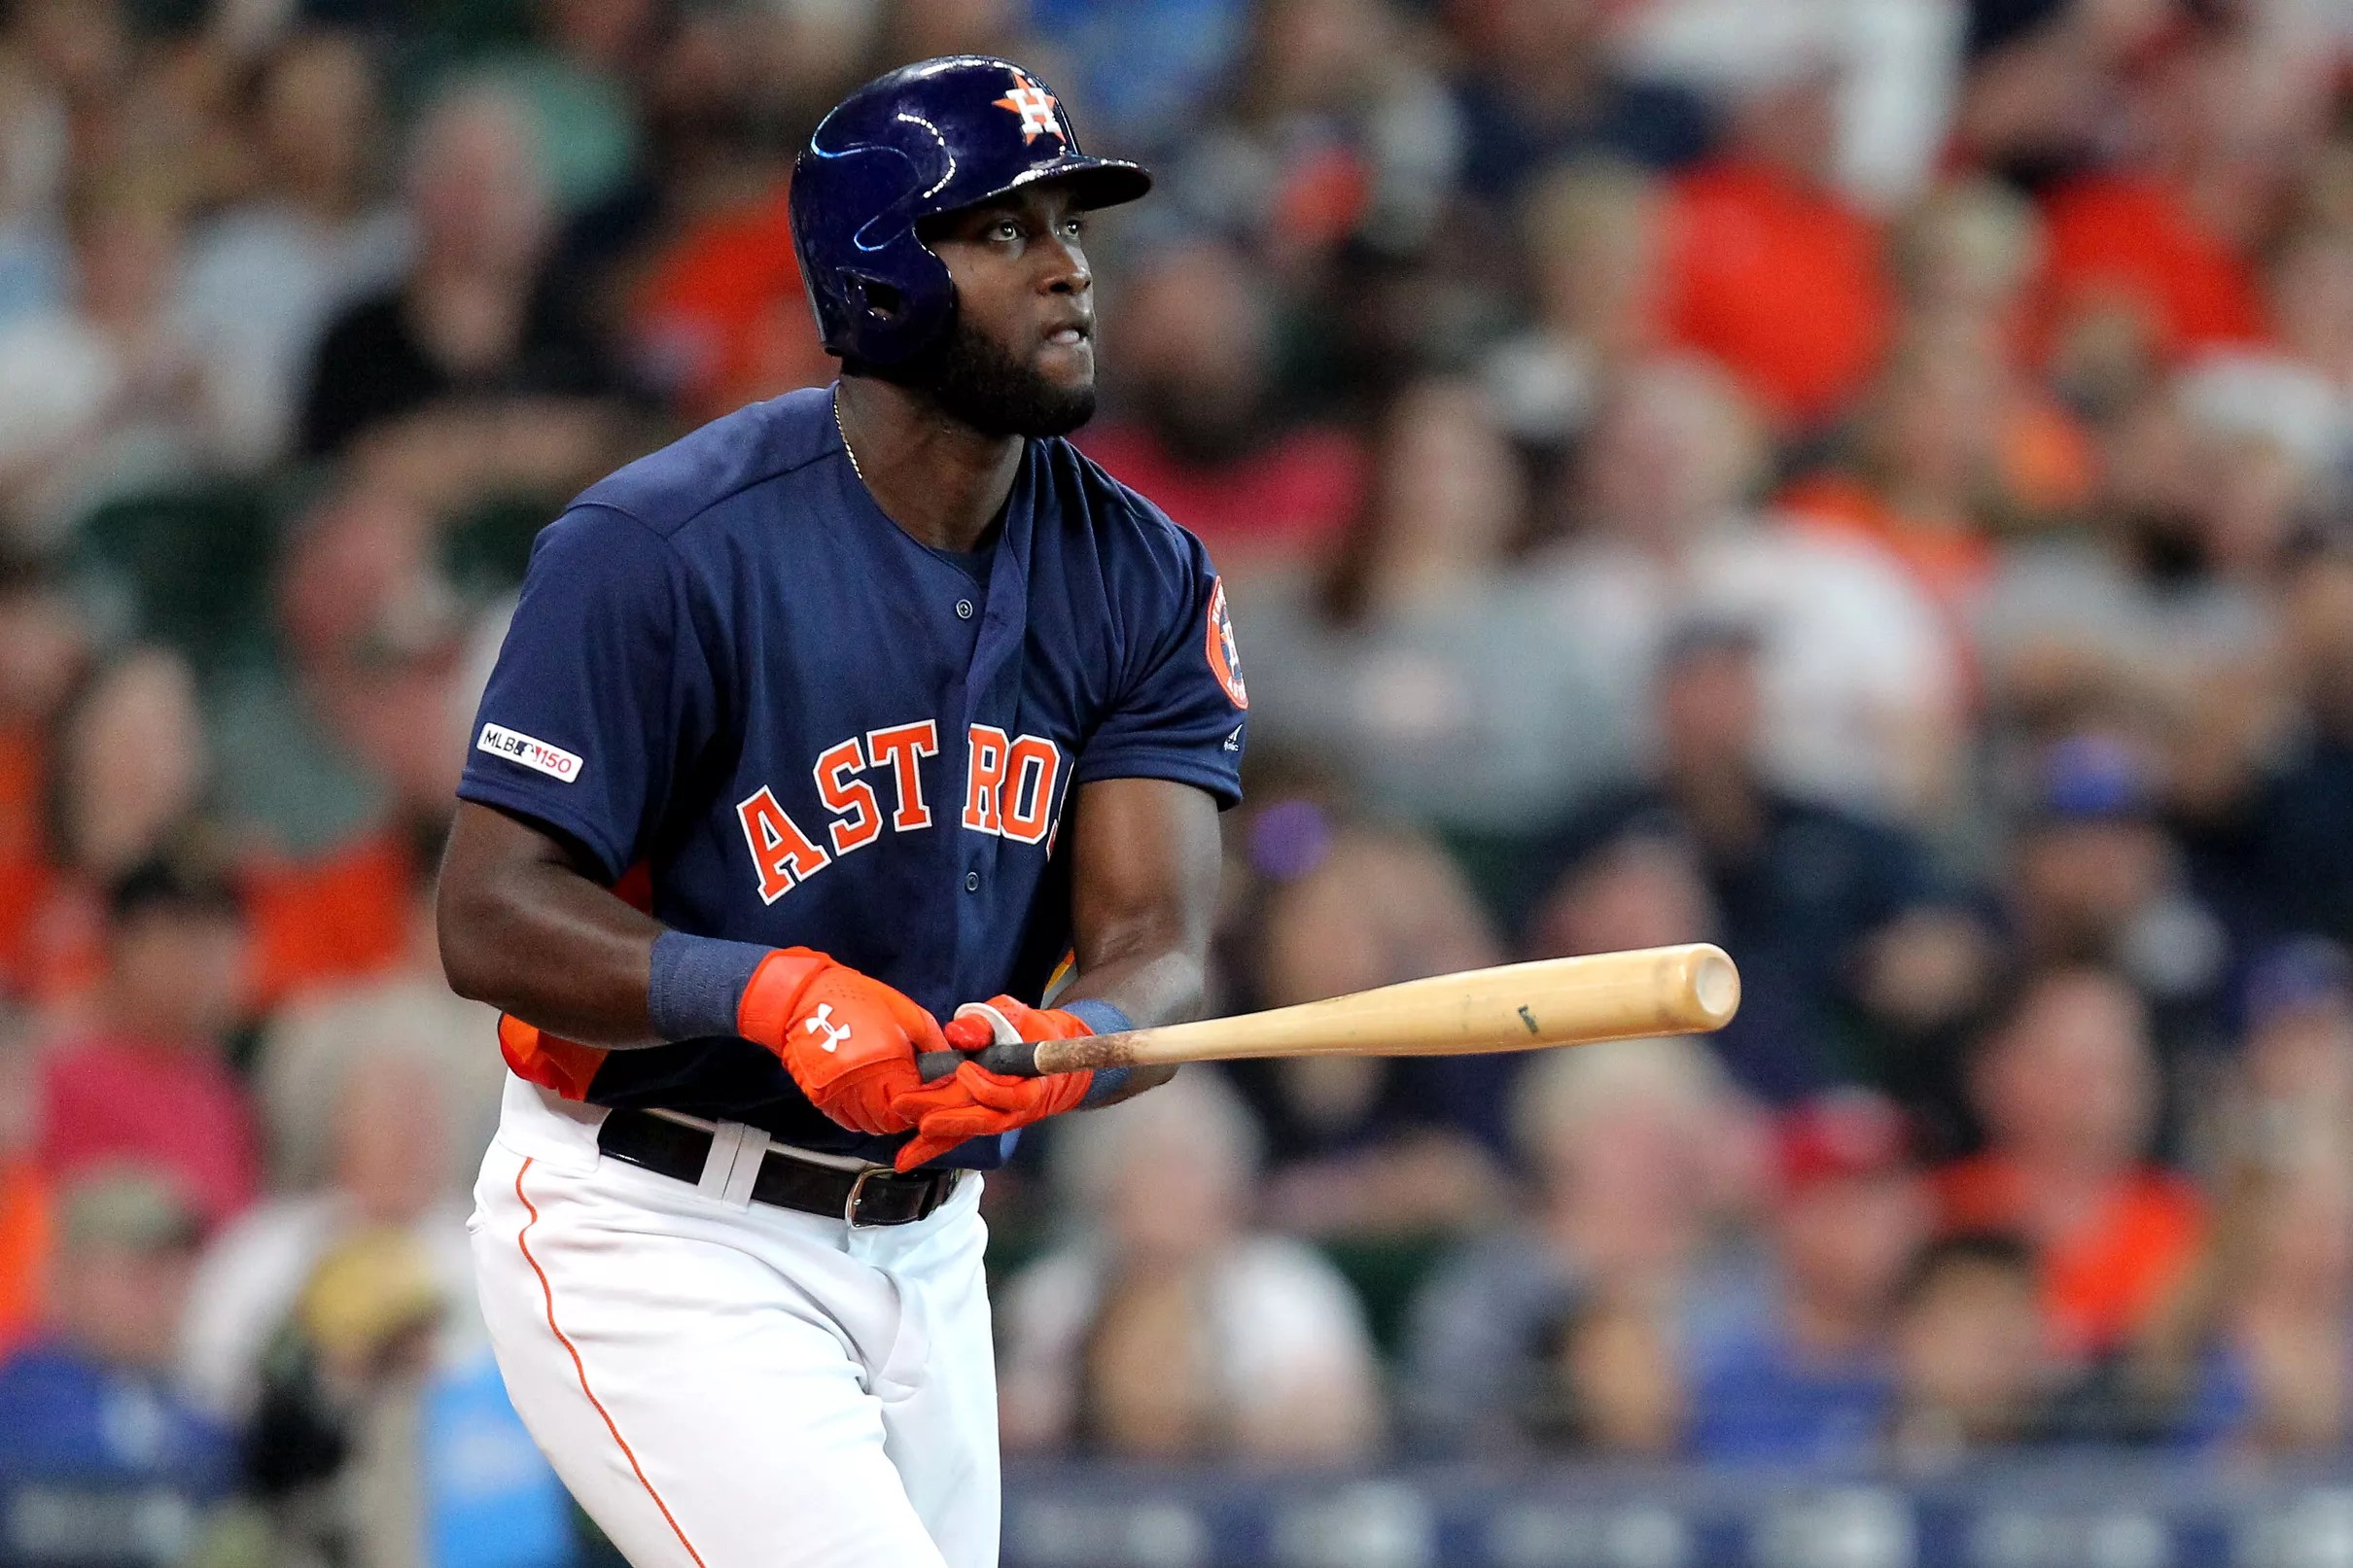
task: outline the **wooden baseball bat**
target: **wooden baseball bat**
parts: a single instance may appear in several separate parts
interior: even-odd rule
[[[996,1044],[970,1059],[954,1052],[923,1054],[918,1063],[927,1081],[944,1076],[966,1059],[997,1072],[1022,1076],[1102,1067],[1172,1064],[1190,1062],[1340,1054],[1420,1056],[1527,1050],[1645,1036],[1710,1031],[1729,1022],[1738,1007],[1740,985],[1736,964],[1719,947],[1703,943],[1542,960],[1437,976],[1256,1013],[1065,1040]]]

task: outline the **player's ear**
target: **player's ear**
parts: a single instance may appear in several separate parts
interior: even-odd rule
[[[879,323],[895,323],[904,313],[905,296],[900,289],[880,279],[854,275],[851,279],[862,311]]]

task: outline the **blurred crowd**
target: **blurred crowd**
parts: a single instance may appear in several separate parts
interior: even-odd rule
[[[1319,1060],[1198,1070],[1120,1110],[1050,1126],[990,1188],[1007,1448],[1281,1464],[1576,1454],[1932,1472],[1999,1448],[2121,1446],[2239,1463],[2342,1458],[2353,1440],[2353,15],[2345,0],[14,0],[0,6],[0,1482],[7,1560],[516,1566],[593,1551],[505,1404],[469,1300],[463,1224],[502,1077],[490,1017],[441,985],[429,898],[471,714],[535,532],[578,487],[713,414],[825,379],[784,214],[791,156],[826,105],[887,64],[971,49],[1018,56],[1067,96],[1091,147],[1149,161],[1160,189],[1090,233],[1106,320],[1104,410],[1079,444],[1206,540],[1228,578],[1251,694],[1250,798],[1231,818],[1215,1003],[1259,1008],[1484,963],[1712,938],[1741,961],[1746,1003],[1723,1034],[1522,1059]]]

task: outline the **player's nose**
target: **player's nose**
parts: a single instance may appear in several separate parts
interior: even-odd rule
[[[1091,272],[1082,250],[1073,240],[1059,235],[1051,238],[1046,246],[1040,248],[1043,257],[1040,286],[1042,291],[1051,294],[1083,294],[1091,289]]]

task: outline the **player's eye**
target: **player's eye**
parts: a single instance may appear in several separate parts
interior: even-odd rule
[[[1006,217],[998,221],[989,226],[989,237],[994,240],[1008,242],[1022,238],[1022,231],[1018,223]]]
[[[1083,219],[1075,215],[1065,220],[1061,229],[1067,237],[1074,239],[1079,237],[1084,233],[1086,226]]]

